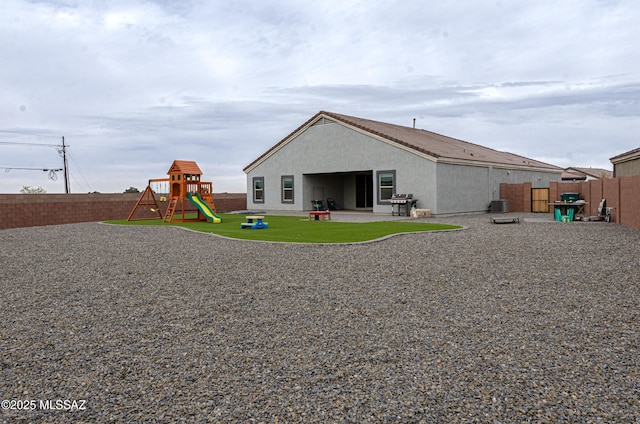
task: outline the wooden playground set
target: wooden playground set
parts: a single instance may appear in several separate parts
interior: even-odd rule
[[[161,219],[165,222],[176,222],[209,221],[213,223],[219,223],[223,220],[216,212],[213,196],[212,182],[205,182],[200,180],[202,172],[195,161],[175,160],[167,173],[169,178],[150,179],[146,188],[142,193],[127,219],[129,221],[140,219]],[[148,208],[155,216],[140,218],[133,218],[140,207]],[[159,194],[160,202],[169,202],[163,215],[155,194]],[[187,218],[186,215],[197,211],[197,218]]]

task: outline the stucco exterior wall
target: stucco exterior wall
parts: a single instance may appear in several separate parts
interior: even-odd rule
[[[561,172],[544,172],[524,170],[518,170],[489,166],[474,166],[451,164],[438,164],[438,198],[437,202],[438,206],[436,214],[449,214],[487,212],[491,201],[500,199],[500,183],[531,183],[532,188],[540,188],[547,187],[551,181],[561,181]]]
[[[411,193],[416,200],[418,198],[417,207],[421,209],[429,209],[435,214],[438,208],[437,197],[437,164],[429,160],[408,152],[403,152],[403,160],[398,162],[395,168],[389,169],[396,169],[396,192],[406,194]],[[391,210],[388,204],[384,209],[385,212]]]
[[[446,164],[439,164],[437,176],[438,180],[438,202],[437,214],[447,214],[477,212],[486,211],[492,195],[491,190],[490,178],[491,170],[486,167],[476,167]]]
[[[561,170],[546,171],[510,169],[493,166],[443,163],[411,150],[391,145],[369,134],[351,129],[338,123],[329,122],[309,127],[247,172],[247,207],[252,210],[282,210],[303,211],[312,209],[312,200],[334,198],[341,209],[356,209],[356,174],[363,173],[373,178],[373,203],[370,210],[379,214],[391,214],[390,203],[378,201],[377,171],[395,171],[395,193],[412,193],[418,201],[418,208],[430,209],[433,215],[486,212],[492,200],[500,199],[500,183],[531,183],[534,188],[548,187],[550,182],[561,180]],[[282,201],[281,177],[289,174],[294,177],[294,201],[287,203]],[[264,202],[253,203],[253,180],[256,176],[264,179]]]
[[[640,175],[640,159],[634,159],[636,160],[631,160],[624,162],[614,164],[614,176],[616,177],[631,176],[635,176]]]

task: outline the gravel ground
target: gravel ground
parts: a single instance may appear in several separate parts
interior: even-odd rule
[[[0,399],[4,399],[0,422],[443,422],[640,422],[640,242],[640,232],[611,223],[554,223],[519,214],[525,221],[518,225],[493,225],[487,216],[441,218],[436,221],[466,225],[463,231],[404,235],[368,244],[329,246],[279,244],[236,241],[167,227],[122,227],[93,223],[1,230]]]

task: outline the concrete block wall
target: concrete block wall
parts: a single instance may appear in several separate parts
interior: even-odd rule
[[[509,204],[509,211],[513,212],[526,211],[531,211],[532,202],[531,197],[531,192],[532,184],[528,182],[529,183],[515,184],[500,183],[500,199],[508,200]]]
[[[241,211],[247,209],[247,200],[246,193],[214,193],[213,196],[214,203],[216,207],[217,212],[223,213],[226,212]]]
[[[589,202],[585,209],[588,215],[593,216],[598,215],[598,209],[601,199],[606,198],[604,194],[602,180],[596,180],[598,181],[585,182],[582,190],[584,190],[579,192],[584,194],[585,201],[588,197]]]
[[[640,176],[635,176],[631,177],[620,177],[619,191],[620,201],[619,210],[617,215],[623,225],[638,229],[640,229]]]
[[[139,193],[132,193],[104,194],[94,193],[92,194],[0,194],[0,229],[16,228],[25,227],[111,220],[126,219],[140,197]],[[246,193],[214,193],[214,201],[218,212],[227,212],[246,209]]]
[[[581,194],[581,198],[587,202],[585,209],[587,215],[596,216],[598,207],[602,198],[606,199],[606,206],[614,208],[612,212],[612,221],[633,228],[640,230],[640,176],[629,176],[598,180],[594,180],[583,182],[551,182],[549,186],[549,201],[560,201],[562,193],[576,192]],[[511,212],[531,212],[531,202],[527,203],[521,197],[530,197],[531,184],[527,183],[522,184],[500,184],[500,197],[509,201]],[[551,208],[550,213],[554,213]]]

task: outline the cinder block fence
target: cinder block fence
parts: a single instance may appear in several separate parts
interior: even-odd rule
[[[0,194],[0,229],[14,228],[110,220],[126,219],[141,195],[136,193],[104,194],[92,193],[94,194]],[[246,193],[214,193],[213,197],[218,212],[227,212],[246,209]]]
[[[612,220],[622,225],[640,230],[640,176],[630,176],[578,182],[553,182],[549,184],[548,202],[561,200],[561,193],[580,193],[580,198],[586,201],[585,214],[594,216],[598,214],[598,207],[602,199],[606,199],[606,206],[614,208],[612,212]],[[532,212],[532,191],[531,182],[521,184],[500,184],[500,198],[509,201],[509,212]],[[553,208],[548,212],[553,213]]]

